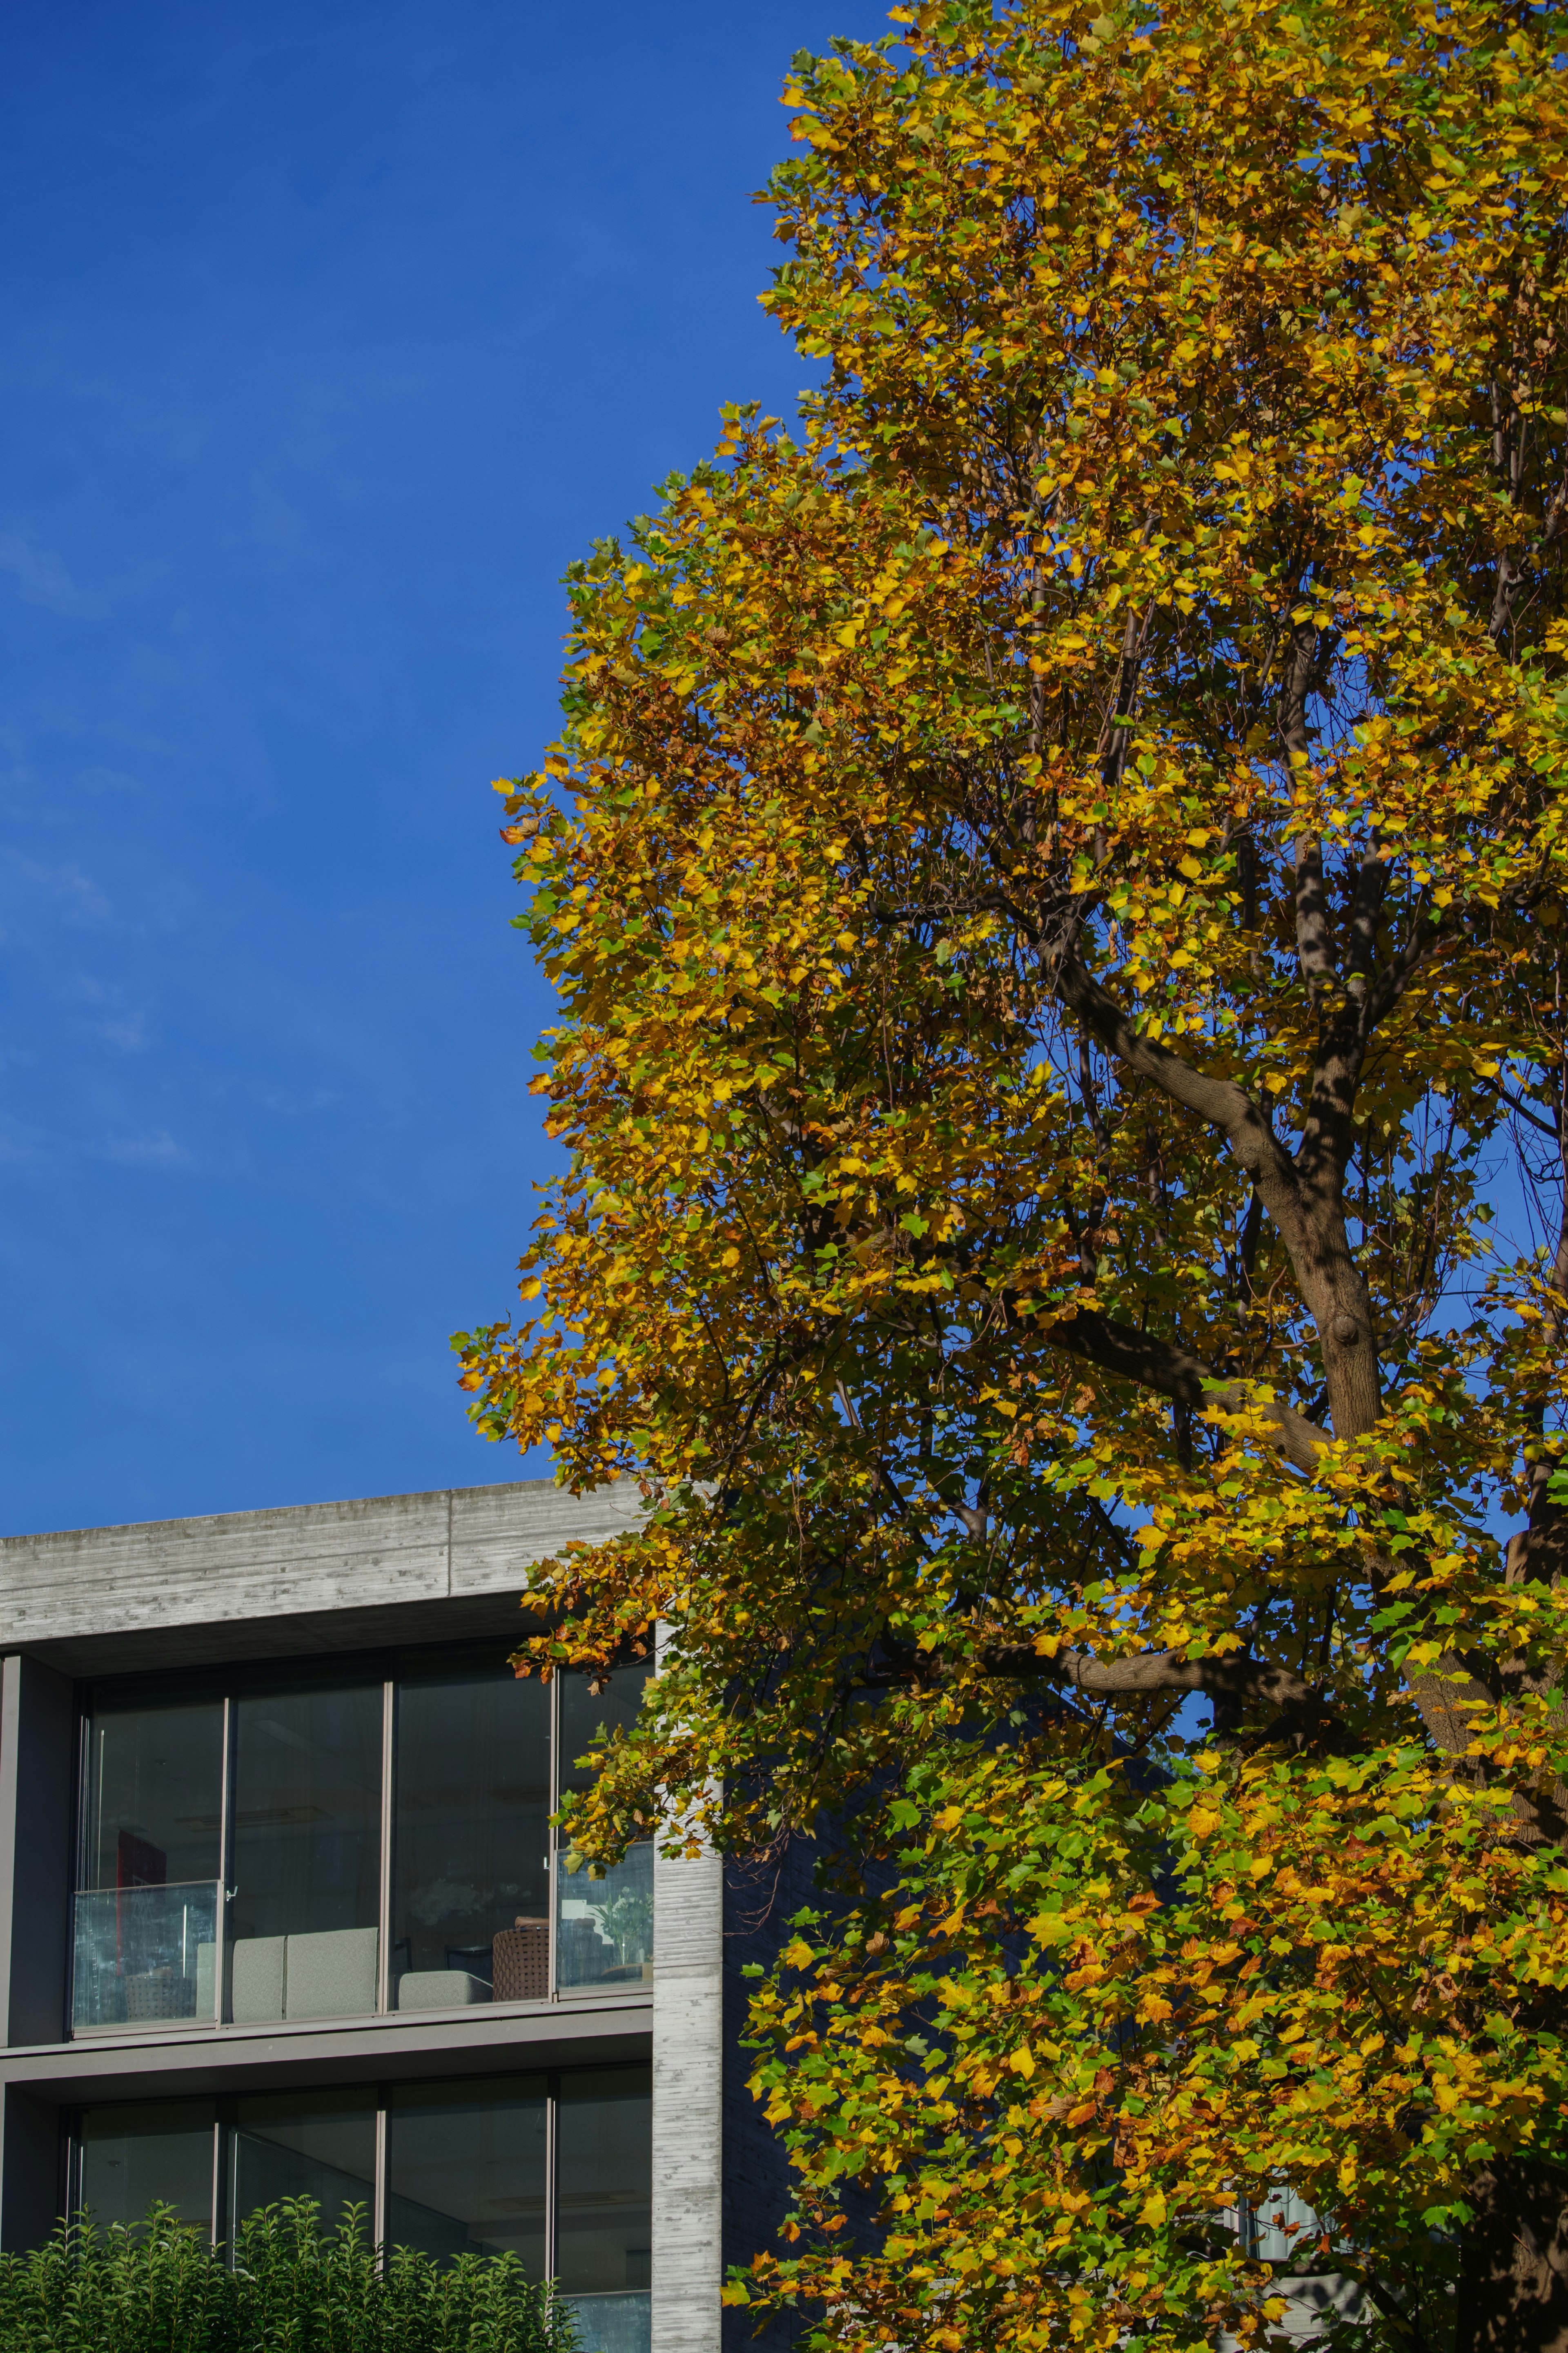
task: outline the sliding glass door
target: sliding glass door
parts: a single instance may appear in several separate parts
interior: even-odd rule
[[[72,2021],[77,2034],[216,2019],[223,1856],[225,1704],[221,1696],[160,1701],[109,1700],[94,1708],[83,1725],[81,1859],[75,1909]]]
[[[239,2023],[369,2014],[379,2007],[383,1755],[386,1692],[381,1682],[334,1685],[313,1684],[242,1696],[234,1701],[232,1867],[229,1895],[230,2018]]]
[[[550,1817],[552,1807],[552,1691],[536,1680],[472,1669],[404,1680],[396,1701],[391,2001],[399,2010],[463,2007],[480,2002],[545,1999],[550,1991]]]

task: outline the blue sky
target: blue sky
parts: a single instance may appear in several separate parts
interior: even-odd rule
[[[0,22],[0,1405],[6,1533],[497,1480],[520,1464],[472,1434],[452,1379],[448,1331],[504,1311],[545,1147],[525,1081],[548,1001],[508,920],[515,902],[489,779],[526,767],[552,729],[566,563],[648,503],[651,484],[711,446],[721,401],[753,397],[785,410],[808,373],[755,306],[777,249],[748,196],[787,142],[778,90],[792,51],[883,25],[866,0],[669,0],[660,8],[467,0],[10,1]]]

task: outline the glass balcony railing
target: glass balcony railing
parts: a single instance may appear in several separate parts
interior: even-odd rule
[[[595,1878],[587,1863],[569,1855],[559,1858],[557,1919],[557,1985],[561,1992],[651,1984],[653,1954],[653,1843],[649,1841],[630,1847],[621,1862]]]
[[[79,1892],[74,1898],[72,2027],[75,2034],[189,2021],[216,2022],[218,2011],[217,1933],[221,1889],[218,1882],[203,1882]]]
[[[582,2294],[563,2298],[576,2319],[580,2353],[648,2353],[651,2338],[651,2296],[646,2292]]]

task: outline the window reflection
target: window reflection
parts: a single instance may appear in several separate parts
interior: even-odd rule
[[[636,1715],[649,1664],[620,1669],[595,1691],[583,1673],[520,1681],[502,1666],[438,1665],[404,1678],[395,1693],[389,1917],[381,1920],[386,1686],[379,1680],[316,1681],[191,1699],[97,1697],[84,1728],[80,1861],[73,1918],[72,2031],[86,2034],[229,2019],[240,2024],[374,2014],[385,1999],[396,2010],[437,2010],[645,1987],[653,1975],[653,1846],[645,1841],[600,1875],[558,1847],[549,1820],[554,1798],[592,1785],[583,1757]]]
[[[561,1762],[560,1785],[562,1791],[585,1791],[593,1787],[594,1774],[580,1759],[601,1743],[604,1734],[630,1730],[638,1714],[643,1690],[652,1672],[651,1660],[618,1667],[595,1691],[587,1674],[574,1671],[561,1675]]]
[[[87,1798],[81,1887],[96,1889],[138,1887],[216,1879],[220,1865],[223,1708],[221,1699],[125,1705],[100,1704],[93,1709],[87,1726]]]
[[[547,1686],[503,1670],[458,1672],[404,1682],[397,1701],[393,1949],[394,2005],[401,2009],[458,2007],[479,2001],[542,1999],[549,1993],[550,1694]]]
[[[72,2021],[78,2033],[216,2018],[218,1888],[223,1791],[223,1707],[221,1700],[97,1704],[86,1724],[81,1864],[74,1906]]]
[[[210,2232],[214,2167],[215,2104],[209,2101],[127,2104],[89,2112],[82,2119],[79,2139],[79,2202],[102,2232],[116,2223],[132,2225],[144,2221],[154,2200],[173,2206],[184,2221]]]
[[[654,1945],[652,1841],[632,1845],[620,1863],[596,1874],[570,1852],[557,1855],[556,1979],[563,1993],[651,1983]],[[636,1719],[652,1664],[647,1661],[617,1669],[595,1690],[587,1674],[573,1672],[561,1676],[561,1786],[563,1793],[590,1789],[595,1775],[583,1759],[617,1730],[628,1730]]]
[[[547,2148],[546,2078],[540,2076],[509,2078],[485,2086],[444,2084],[407,2086],[393,2093],[388,2119],[388,2234],[394,2243],[416,2247],[443,2261],[466,2253],[515,2253],[532,2279],[543,2278],[546,2261]]]
[[[231,2015],[240,2022],[365,2013],[377,2008],[383,1693],[379,1683],[336,1688],[310,1687],[242,1697],[236,1704],[233,1862]]]
[[[569,2294],[647,2289],[651,2250],[651,2074],[646,2066],[567,2073],[561,2078],[557,2119],[557,2277]]]
[[[583,2344],[628,2353],[646,2344],[650,2259],[651,2073],[646,2064],[399,2085],[385,2094],[385,2206],[387,2239],[447,2263],[465,2253],[515,2253],[531,2277],[542,2279],[549,2268],[552,2141],[550,2111],[554,2103],[554,2274],[581,2316]],[[323,2230],[333,2231],[352,2206],[363,2208],[371,2229],[377,2211],[378,2105],[368,2090],[340,2089],[246,2096],[234,2100],[121,2104],[86,2111],[76,2126],[80,2201],[101,2225],[141,2221],[154,2200],[170,2203],[192,2224],[210,2228],[216,2126],[226,2196],[221,2232],[231,2235],[256,2211],[297,2197],[316,2200]]]
[[[237,2102],[230,2141],[230,2215],[236,2224],[259,2209],[289,2198],[309,2197],[319,2203],[321,2226],[326,2232],[336,2229],[351,2206],[363,2206],[365,2229],[374,2230],[376,2137],[374,2101],[347,2099],[334,2093],[300,2094],[247,2097]]]

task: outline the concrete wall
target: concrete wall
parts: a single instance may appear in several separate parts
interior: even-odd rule
[[[657,1953],[654,1993],[496,2014],[481,2006],[455,2016],[397,2014],[374,2021],[181,2033],[154,2031],[67,2042],[64,2008],[75,1775],[76,1678],[481,1638],[510,1645],[524,1629],[517,1604],[532,1564],[577,1543],[620,1535],[643,1508],[631,1482],[582,1500],[536,1482],[0,1540],[0,2246],[35,2245],[60,2210],[60,2115],[83,2102],[279,2086],[429,2078],[646,2057],[652,2041],[655,2069],[655,2353],[718,2353],[722,2081],[720,1877],[714,1862],[656,1865]]]
[[[725,2063],[721,1969],[722,1873],[716,1856],[672,1860],[656,1852],[654,2000],[652,2030],[653,2095],[653,2259],[652,2353],[720,2353],[722,2265],[723,2098]]]
[[[383,1642],[520,1630],[516,1602],[531,1566],[574,1541],[594,1542],[623,1533],[643,1507],[636,1483],[627,1481],[579,1500],[544,1481],[4,1539],[0,1544],[0,1651],[22,1651],[69,1675],[83,1676],[219,1662],[234,1657],[374,1648]]]

